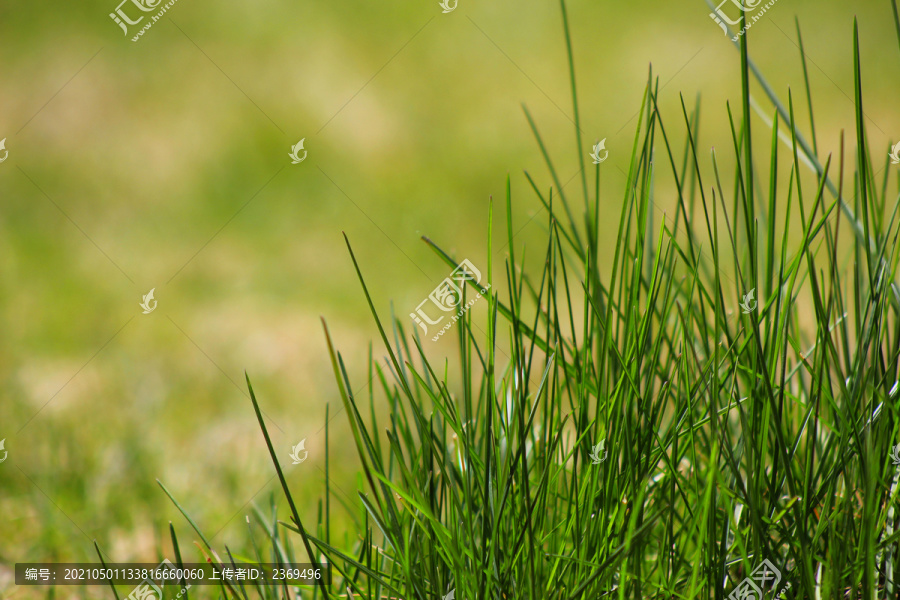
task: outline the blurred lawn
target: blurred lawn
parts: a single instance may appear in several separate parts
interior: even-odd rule
[[[552,184],[519,105],[528,105],[569,194],[581,193],[561,23],[557,3],[459,0],[457,11],[442,15],[437,2],[324,3],[181,0],[135,44],[108,17],[116,1],[0,3],[0,131],[10,155],[0,167],[0,432],[10,456],[0,467],[0,565],[43,560],[92,560],[94,538],[115,561],[155,559],[170,519],[181,532],[187,525],[154,482],[161,479],[211,538],[239,543],[250,500],[265,504],[277,485],[242,379],[249,372],[305,515],[314,513],[323,487],[325,405],[340,409],[318,317],[326,317],[354,380],[359,381],[369,342],[377,337],[340,234],[345,230],[358,253],[378,310],[405,318],[447,272],[419,238],[425,234],[455,256],[486,264],[487,213],[490,196],[498,200],[495,233],[501,240],[505,175],[511,174],[518,242],[525,245],[547,222],[521,171],[525,168],[545,190]],[[702,94],[701,149],[731,145],[725,102],[739,99],[740,74],[735,51],[710,18],[704,2],[569,2],[585,146],[607,137],[601,186],[609,208],[607,248],[613,248],[625,173],[649,63],[660,79],[666,127],[683,129],[679,91],[690,109]],[[848,3],[778,2],[750,32],[751,55],[785,102],[788,85],[801,94],[802,79],[794,16],[802,22],[814,97],[831,99],[814,106],[821,153],[837,152],[840,128],[853,128],[851,20],[860,17],[869,136],[875,147],[898,141],[896,41],[889,2]],[[331,478],[354,506],[357,458],[350,454],[344,415],[338,414],[331,427]],[[310,455],[304,464],[290,467],[289,448],[305,437]],[[286,153],[302,137],[309,154],[303,164],[291,165]],[[144,316],[137,303],[153,287],[159,308]],[[672,193],[657,196],[657,220],[672,214]],[[800,124],[809,124],[804,98],[794,97]],[[755,136],[769,137],[760,119]],[[446,347],[427,342],[436,356]]]

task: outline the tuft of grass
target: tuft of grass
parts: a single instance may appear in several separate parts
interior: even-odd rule
[[[619,210],[617,242],[611,258],[600,261],[600,218],[614,211],[599,193],[600,165],[584,167],[571,41],[562,2],[584,202],[578,215],[562,186],[532,116],[525,112],[554,184],[544,194],[536,176],[525,174],[547,217],[542,267],[531,270],[515,247],[511,184],[505,190],[507,260],[497,266],[488,235],[484,319],[469,311],[453,330],[458,356],[437,361],[409,322],[379,317],[349,239],[346,244],[387,355],[383,363],[370,354],[369,382],[354,387],[323,321],[328,352],[362,471],[357,509],[347,509],[358,526],[357,539],[339,544],[331,537],[332,491],[326,475],[325,502],[312,529],[304,528],[271,443],[248,377],[248,390],[290,510],[290,524],[255,507],[250,536],[257,561],[264,557],[255,540],[261,535],[270,561],[327,563],[334,572],[330,585],[251,589],[261,599],[334,597],[436,599],[453,590],[456,599],[724,598],[765,559],[779,569],[785,598],[893,598],[898,557],[894,515],[900,469],[888,459],[898,434],[900,288],[896,286],[900,196],[889,193],[885,159],[868,145],[863,114],[864,72],[860,63],[858,26],[853,27],[855,150],[820,155],[801,40],[809,145],[791,92],[783,104],[751,60],[746,34],[739,43],[741,103],[729,106],[731,174],[714,149],[708,157],[698,145],[700,101],[689,111],[682,96],[681,114],[663,115],[658,102],[659,82],[650,72],[635,133]],[[653,189],[662,177],[670,178],[677,193],[675,218],[658,218]],[[460,263],[428,238],[423,238],[450,270]],[[771,116],[750,94],[754,82],[771,103]],[[379,423],[372,406],[387,401],[390,421]],[[609,456],[597,465],[590,457],[602,440]],[[222,586],[221,597],[249,598],[245,591]],[[752,289],[757,305],[747,313],[739,305]],[[766,126],[752,136],[753,111]],[[210,554],[219,558],[185,512]],[[465,295],[481,292],[471,281]]]

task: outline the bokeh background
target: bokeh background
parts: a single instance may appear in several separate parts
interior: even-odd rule
[[[459,0],[457,9],[444,15],[437,1],[321,2],[179,0],[136,44],[109,18],[116,0],[30,3],[1,0],[0,13],[0,132],[10,156],[0,166],[0,434],[10,455],[0,466],[0,597],[27,597],[9,581],[14,562],[94,560],[93,539],[117,561],[153,561],[164,548],[169,520],[186,539],[196,538],[155,481],[161,480],[215,543],[242,546],[251,501],[263,506],[281,495],[243,380],[249,373],[302,515],[314,519],[323,490],[326,406],[330,412],[330,476],[343,502],[356,506],[358,467],[328,359],[320,318],[326,319],[357,389],[364,387],[370,342],[379,357],[381,346],[341,232],[353,245],[379,313],[404,319],[449,271],[420,238],[425,234],[454,256],[487,265],[489,199],[495,198],[494,260],[503,261],[505,184],[511,177],[516,243],[541,255],[547,217],[522,173],[527,170],[545,191],[552,183],[522,109],[529,107],[568,192],[580,192],[579,171],[592,143],[605,137],[609,158],[601,167],[603,248],[613,249],[627,163],[650,65],[658,78],[668,130],[683,132],[679,93],[690,109],[701,96],[700,150],[731,147],[726,102],[737,112],[740,86],[739,54],[709,17],[704,2],[570,0],[568,7],[577,72],[583,148],[577,148],[560,7],[556,2]],[[783,101],[793,89],[800,125],[809,126],[794,17],[800,20],[808,57],[820,156],[837,151],[841,128],[853,133],[852,19],[859,17],[868,134],[875,149],[900,139],[900,55],[889,1],[779,0],[750,31],[750,53]],[[659,219],[672,214],[673,194],[664,184],[655,197]],[[451,341],[428,342],[428,353],[456,361]],[[291,466],[290,447],[304,439],[310,456],[303,464]],[[307,160],[292,166],[287,152],[304,137]],[[145,316],[138,303],[152,287],[159,306]],[[772,109],[755,82],[752,93],[770,115]],[[770,137],[765,124],[754,116],[760,141]]]

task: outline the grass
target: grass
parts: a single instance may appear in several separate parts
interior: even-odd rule
[[[302,520],[278,461],[249,378],[246,383],[290,511],[254,508],[249,549],[229,560],[328,563],[333,580],[313,587],[204,588],[227,598],[440,598],[453,589],[457,599],[726,598],[765,558],[780,571],[785,598],[894,598],[898,555],[894,511],[900,470],[889,457],[898,433],[900,294],[896,281],[899,196],[891,193],[886,149],[871,149],[866,138],[858,27],[853,27],[855,139],[822,156],[804,60],[804,97],[778,98],[751,60],[747,34],[740,38],[741,103],[728,109],[732,146],[707,156],[695,145],[700,125],[700,104],[665,116],[658,106],[659,80],[649,74],[619,208],[618,240],[611,261],[600,262],[599,222],[613,211],[600,197],[600,166],[583,163],[589,147],[580,135],[573,49],[562,1],[583,202],[567,196],[532,117],[525,111],[554,183],[546,193],[530,173],[526,177],[546,212],[546,245],[535,269],[515,246],[510,181],[506,193],[507,261],[495,265],[490,234],[484,270],[491,293],[444,336],[456,336],[457,357],[437,361],[410,320],[379,317],[349,240],[347,246],[383,343],[384,362],[370,355],[369,381],[352,383],[325,327],[328,351],[362,470],[356,507],[345,505],[357,536],[339,541],[331,535],[332,514],[337,497],[327,476],[319,515]],[[665,176],[677,191],[675,216],[661,218],[653,190]],[[216,563],[232,550],[216,550],[172,497],[200,538],[204,555]],[[771,115],[750,96],[754,81],[769,99]],[[425,238],[450,271],[460,262]],[[597,465],[589,458],[602,440],[609,455]],[[752,289],[759,304],[746,313],[739,304]],[[379,421],[374,406],[388,403],[391,419]],[[172,528],[172,544],[185,553]]]

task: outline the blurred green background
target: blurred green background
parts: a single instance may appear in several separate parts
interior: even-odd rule
[[[93,539],[116,561],[153,560],[164,550],[168,520],[189,540],[196,537],[154,481],[160,478],[215,543],[241,547],[250,501],[266,505],[277,481],[242,380],[249,373],[302,514],[312,519],[323,491],[326,405],[334,417],[340,407],[319,318],[326,318],[357,389],[364,385],[369,341],[381,346],[340,232],[350,238],[379,312],[405,318],[449,271],[419,238],[425,234],[454,256],[486,266],[489,200],[495,197],[495,260],[502,260],[505,178],[511,175],[518,245],[542,247],[546,217],[522,173],[526,169],[545,191],[552,183],[521,109],[524,102],[534,117],[569,194],[580,194],[579,170],[593,142],[605,138],[610,158],[600,167],[606,248],[614,247],[624,178],[650,63],[659,79],[665,124],[683,144],[680,91],[690,109],[701,94],[700,150],[731,147],[725,101],[739,112],[740,71],[736,51],[712,21],[705,3],[569,1],[584,140],[582,156],[577,151],[560,8],[556,2],[459,0],[457,10],[443,15],[437,2],[255,2],[180,0],[135,44],[108,18],[117,1],[27,3],[0,1],[0,131],[10,155],[0,169],[0,433],[10,455],[0,466],[0,597],[26,596],[9,581],[14,562],[94,560]],[[900,138],[900,70],[890,2],[780,1],[750,31],[750,53],[783,101],[792,87],[801,127],[809,129],[794,18],[799,16],[806,46],[821,156],[837,151],[841,128],[853,129],[852,18],[860,18],[868,134],[876,149]],[[330,431],[332,482],[354,507],[358,461],[347,442],[346,415],[337,414]],[[673,207],[670,181],[657,190],[658,220]],[[304,438],[310,457],[302,465],[290,465],[289,449]],[[451,335],[427,349],[455,363]],[[307,160],[292,166],[287,152],[304,137]],[[152,287],[159,307],[145,316],[138,303]],[[754,135],[767,140],[766,126],[756,117]],[[752,94],[772,113],[755,83]]]

